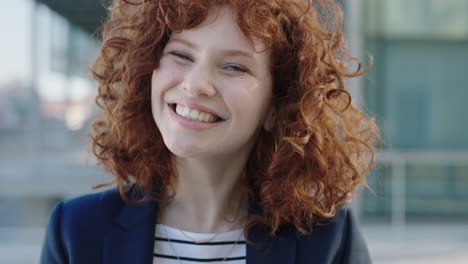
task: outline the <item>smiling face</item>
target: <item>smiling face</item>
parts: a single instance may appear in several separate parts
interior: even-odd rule
[[[272,82],[270,70],[270,54],[268,50],[260,53],[256,52],[265,49],[260,42],[250,42],[237,25],[233,12],[227,7],[221,7],[211,11],[206,21],[196,28],[172,34],[169,41],[165,47],[158,68],[153,71],[151,87],[152,113],[155,121],[169,150],[178,157],[210,157],[224,155],[235,157],[242,153],[248,155],[258,132],[264,124],[266,117],[271,114]]]

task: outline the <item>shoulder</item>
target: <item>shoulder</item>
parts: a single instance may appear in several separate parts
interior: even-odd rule
[[[311,248],[318,251],[316,256],[320,256],[324,260],[335,263],[371,263],[367,247],[359,226],[358,221],[355,215],[354,211],[350,205],[346,205],[337,209],[334,217],[322,221],[311,228],[311,233],[307,235],[302,235],[297,238],[297,246],[299,258],[306,258],[310,256]]]
[[[124,202],[121,198],[117,189],[112,189],[97,193],[85,195],[61,202],[56,205],[53,211],[60,210],[60,215],[63,223],[68,223],[71,225],[75,225],[79,222],[85,225],[91,222],[95,225],[99,223],[102,220],[108,223],[108,219],[113,218],[118,213]]]
[[[114,217],[118,214],[124,204],[116,188],[106,191],[82,196],[57,203],[53,209],[50,215],[46,230],[41,256],[41,263],[67,263],[71,257],[81,257],[85,255],[75,253],[78,252],[87,252],[87,255],[99,256],[99,246],[104,236],[109,230]]]
[[[63,241],[84,240],[80,242],[89,242],[85,240],[105,234],[110,227],[116,216],[118,215],[125,203],[120,196],[117,188],[108,190],[97,193],[84,195],[57,203],[52,211],[48,225],[55,223],[55,228],[60,231]]]
[[[318,220],[314,225],[310,227],[310,233],[306,235],[301,235],[297,238],[301,241],[318,240],[325,241],[323,240],[336,241],[340,241],[346,233],[348,222],[353,222],[356,220],[353,214],[352,209],[350,205],[346,205],[341,207],[337,208],[335,215],[333,217],[326,219]]]

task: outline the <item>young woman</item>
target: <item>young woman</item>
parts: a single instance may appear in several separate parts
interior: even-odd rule
[[[345,88],[345,78],[359,76],[365,71],[350,72],[348,62],[360,62],[346,53],[341,29],[342,17],[339,7],[330,0],[305,1],[301,0],[148,0],[135,2],[115,0],[109,9],[109,19],[104,26],[101,53],[91,69],[100,86],[96,102],[105,114],[93,126],[92,147],[99,162],[114,178],[117,188],[59,203],[54,208],[48,225],[40,263],[228,263],[232,264],[301,263],[370,263],[368,251],[348,203],[355,188],[362,183],[373,162],[375,139],[379,138],[376,124],[355,106]]]

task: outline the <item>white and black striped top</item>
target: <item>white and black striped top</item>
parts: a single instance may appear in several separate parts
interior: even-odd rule
[[[206,263],[215,264],[222,263],[223,258],[227,257],[224,263],[231,264],[246,264],[246,244],[242,229],[221,233],[212,240],[204,243],[196,243],[188,239],[187,236],[196,240],[207,240],[216,234],[206,233],[197,233],[185,231],[186,236],[178,229],[161,224],[156,225],[153,260],[153,264],[183,264]],[[177,260],[178,255],[181,261]],[[167,237],[170,237],[170,243]],[[234,243],[238,240],[237,244]]]

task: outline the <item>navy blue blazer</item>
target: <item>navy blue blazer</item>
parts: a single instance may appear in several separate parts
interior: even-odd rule
[[[47,227],[40,260],[40,264],[55,264],[59,263],[82,264],[126,264],[130,263],[143,264],[153,264],[153,258],[155,222],[158,209],[157,204],[151,200],[138,205],[133,205],[123,202],[116,188],[99,193],[82,196],[68,201],[60,202],[53,209]],[[315,226],[310,235],[298,235],[292,228],[280,230],[275,238],[268,237],[268,232],[260,228],[254,227],[248,230],[249,237],[256,245],[246,244],[246,264],[322,264],[335,263],[366,264],[371,262],[365,242],[361,234],[356,220],[349,206],[345,206],[338,209],[336,215],[325,224]],[[132,197],[141,197],[141,193]]]

